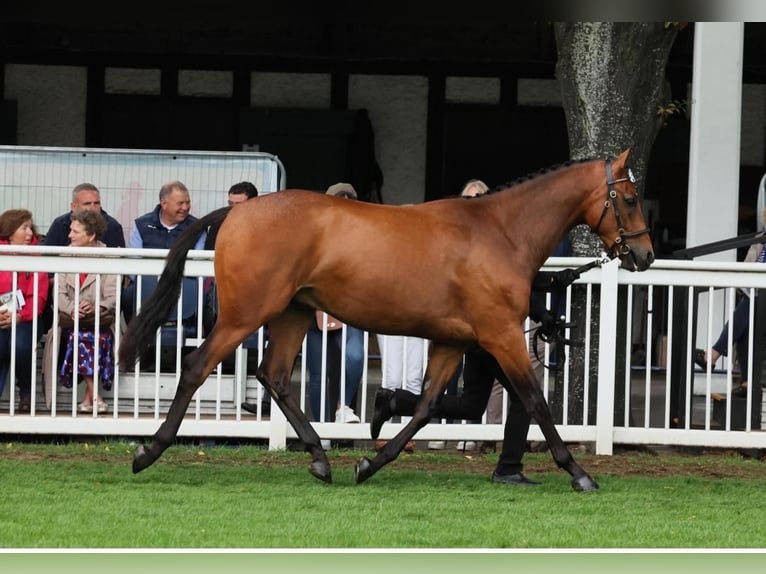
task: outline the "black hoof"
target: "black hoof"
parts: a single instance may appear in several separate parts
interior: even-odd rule
[[[325,462],[321,461],[312,461],[308,471],[315,477],[321,480],[326,483],[332,483],[331,470],[329,464]]]
[[[599,485],[588,475],[586,474],[578,478],[573,479],[571,483],[572,487],[575,491],[584,492],[594,492],[599,490]]]
[[[139,472],[151,465],[154,461],[151,459],[149,454],[144,445],[139,445],[135,452],[132,466],[132,470],[134,474]]]
[[[392,417],[394,413],[390,406],[391,400],[394,394],[394,391],[380,387],[377,391],[374,400],[374,410],[372,419],[370,425],[371,439],[377,439],[383,424]]]
[[[360,484],[369,478],[374,474],[371,462],[368,458],[364,457],[356,464],[355,469],[355,473],[354,475],[356,484]]]

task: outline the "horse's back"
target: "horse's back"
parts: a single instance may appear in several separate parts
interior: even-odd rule
[[[471,310],[470,298],[483,296],[482,289],[503,278],[504,249],[481,244],[489,237],[502,236],[487,230],[487,222],[472,219],[483,217],[462,200],[436,202],[414,206],[385,206],[329,197],[302,190],[289,190],[250,200],[233,209],[221,229],[216,250],[216,274],[236,272],[238,276],[236,297],[259,295],[278,298],[277,306],[288,300],[324,309],[348,323],[377,332],[396,332],[406,325],[429,325],[429,331],[418,334],[433,337],[463,330],[467,324],[462,316]],[[472,287],[473,281],[481,281],[479,287]],[[486,261],[479,261],[479,254],[484,254]]]

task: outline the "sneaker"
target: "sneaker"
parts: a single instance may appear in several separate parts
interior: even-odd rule
[[[88,403],[83,402],[78,405],[78,409],[77,409],[79,413],[92,413],[93,411],[93,405],[90,403]]]
[[[446,445],[446,441],[441,440],[437,440],[435,441],[428,441],[427,446],[428,450],[441,450],[445,449]]]
[[[331,441],[327,439],[322,439],[321,441],[320,439],[321,448],[322,446],[323,450],[327,451],[331,449]]]
[[[352,423],[360,423],[360,419],[350,407],[345,405],[337,409],[335,417],[335,422]]]
[[[100,414],[107,413],[108,411],[108,406],[106,402],[102,400],[99,400],[97,404],[97,412]]]
[[[456,447],[458,451],[464,452],[469,451],[473,451],[476,449],[476,445],[475,441],[472,441],[459,441]]]

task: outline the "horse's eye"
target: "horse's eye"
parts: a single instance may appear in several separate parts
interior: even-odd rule
[[[627,205],[632,207],[637,205],[638,202],[637,197],[631,195],[629,196],[624,196],[624,200],[626,204]]]

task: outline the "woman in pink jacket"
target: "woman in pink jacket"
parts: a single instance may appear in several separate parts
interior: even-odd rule
[[[0,307],[0,395],[3,391],[8,378],[15,379],[19,389],[18,413],[26,413],[30,411],[31,390],[37,366],[32,364],[32,352],[37,343],[33,338],[33,321],[38,320],[45,306],[48,295],[48,274],[40,272],[24,272],[0,271],[0,297],[5,301]],[[0,214],[0,245],[34,245],[39,243],[31,212],[25,209],[11,209]],[[12,347],[12,328],[15,322],[16,333],[15,347]],[[14,372],[10,373],[11,353],[15,354]],[[16,297],[14,297],[13,285],[14,275],[16,275]],[[38,334],[42,333],[43,326],[38,322]],[[37,297],[36,316],[34,301]]]

